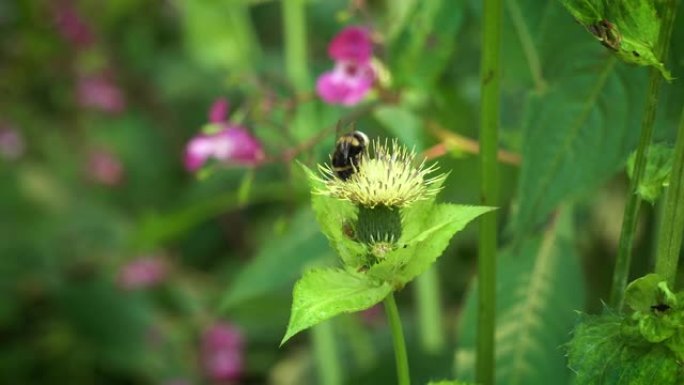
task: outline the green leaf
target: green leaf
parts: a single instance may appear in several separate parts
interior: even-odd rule
[[[543,13],[524,19],[531,30],[536,25],[545,25],[546,29],[538,29],[533,47],[538,51],[547,86],[543,90],[530,93],[524,109],[521,172],[518,186],[519,208],[511,226],[519,239],[535,230],[562,200],[577,197],[596,188],[621,169],[637,142],[645,94],[646,72],[620,62],[604,53],[602,47],[583,37],[583,30],[572,27],[573,21],[557,2],[550,2]],[[534,8],[528,1],[525,6]]]
[[[662,298],[659,298],[659,284],[666,281],[664,278],[657,274],[649,274],[631,282],[627,287],[625,293],[625,303],[634,311],[648,312],[651,310],[651,306],[661,303]]]
[[[443,203],[441,204],[423,203],[404,209],[402,222],[404,227],[402,235],[398,242],[399,248],[388,253],[384,260],[374,265],[369,269],[368,274],[377,278],[394,282],[395,286],[401,287],[429,268],[445,250],[454,234],[463,229],[466,225],[479,216],[495,209],[494,208],[481,206],[469,206]]]
[[[637,188],[637,192],[643,199],[648,201],[653,204],[660,196],[664,187],[668,186],[673,164],[673,148],[663,144],[651,144],[648,154],[646,168],[639,185]],[[633,152],[628,159],[627,170],[630,179],[633,179],[634,166],[637,152]]]
[[[575,383],[579,385],[616,385],[649,384],[670,385],[681,384],[681,379],[684,374],[674,355],[663,344],[640,344],[636,343],[622,333],[623,327],[622,319],[613,313],[601,316],[584,316],[582,322],[574,329],[572,341],[568,345],[569,366],[577,375]]]
[[[564,354],[559,348],[566,340],[576,318],[575,310],[583,308],[584,294],[584,284],[578,257],[575,252],[570,238],[554,225],[544,236],[526,240],[514,249],[509,249],[501,254],[497,283],[496,362],[496,384],[501,385],[528,385],[567,384],[571,373],[565,366]],[[476,343],[478,287],[473,287],[467,296],[464,314],[459,327],[459,337],[460,345],[456,355],[456,361],[458,378],[473,380]]]
[[[274,237],[267,242],[253,259],[237,275],[223,297],[221,303],[221,308],[226,309],[237,305],[258,296],[285,288],[298,277],[306,266],[326,258],[331,254],[325,239],[320,233],[315,223],[312,212],[308,210],[302,210],[294,217],[288,229],[284,234]]]
[[[463,20],[465,2],[459,2],[455,3],[447,0],[434,0],[430,1],[416,1],[414,5],[396,38],[392,39],[389,43],[389,66],[394,77],[395,82],[400,86],[406,85],[424,89],[430,89],[446,67],[452,54],[456,40],[456,35]]]
[[[440,381],[432,381],[427,384],[429,385],[472,385],[472,383],[469,383],[456,380],[444,380]]]
[[[575,18],[582,25],[604,45],[614,51],[620,59],[628,63],[655,67],[661,72],[662,76],[669,80],[671,76],[655,53],[661,27],[661,22],[656,10],[655,3],[651,0],[561,0],[564,6]]]
[[[381,301],[393,290],[389,283],[372,280],[366,275],[358,273],[336,269],[315,269],[308,272],[297,282],[293,291],[293,301],[289,324],[281,345],[297,333],[341,313],[349,313],[366,309]]]

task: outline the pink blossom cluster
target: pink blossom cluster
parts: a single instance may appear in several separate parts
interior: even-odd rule
[[[362,100],[371,89],[375,80],[375,73],[371,63],[373,48],[370,33],[365,27],[352,26],[344,29],[332,40],[328,48],[328,54],[335,62],[334,70],[323,73],[317,80],[316,89],[317,93],[326,103],[350,106],[356,104]]]
[[[100,111],[111,114],[121,113],[126,107],[125,97],[119,85],[115,82],[112,69],[104,60],[105,64],[95,69],[91,68],[86,69],[77,67],[76,94],[76,102],[82,107]],[[89,57],[93,55],[101,55],[96,46],[97,40],[91,26],[82,16],[71,0],[60,0],[55,3],[53,10],[54,24],[59,35],[73,47],[78,54],[85,53],[82,57]]]
[[[93,149],[88,155],[86,166],[86,171],[87,175],[93,182],[110,187],[119,185],[122,181],[124,176],[124,168],[118,156],[112,152],[104,149]]]
[[[0,125],[0,158],[10,161],[18,160],[25,152],[25,146],[24,139],[20,132],[15,128],[9,125]]]

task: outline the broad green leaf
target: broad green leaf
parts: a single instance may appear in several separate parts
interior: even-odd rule
[[[653,204],[660,196],[664,187],[668,186],[673,163],[673,148],[663,144],[652,144],[648,153],[646,167],[644,174],[637,189],[637,193],[645,200]],[[628,159],[627,168],[628,175],[632,180],[636,157],[636,152],[633,152]]]
[[[424,148],[422,136],[423,128],[423,124],[419,116],[405,107],[388,105],[384,105],[374,109],[374,116],[380,123],[387,130],[394,136],[398,138],[400,142],[407,143],[414,147],[416,151],[422,151]]]
[[[296,215],[286,232],[264,243],[262,248],[249,264],[244,267],[237,275],[223,296],[220,308],[225,309],[264,294],[285,288],[298,277],[306,266],[318,261],[323,260],[331,254],[325,239],[318,230],[311,211],[303,210]]]
[[[381,279],[393,281],[396,286],[402,286],[429,268],[444,251],[455,233],[463,229],[466,225],[479,216],[495,209],[490,207],[478,206],[468,206],[444,203],[438,204],[428,204],[405,209],[403,222],[405,230],[398,242],[399,248],[389,253],[384,260],[374,265],[369,269],[368,274]]]
[[[497,281],[496,364],[496,384],[501,385],[527,385],[568,384],[571,372],[566,368],[564,353],[558,348],[565,343],[577,317],[575,311],[583,307],[584,295],[584,284],[578,257],[574,251],[571,239],[554,225],[544,236],[526,240],[514,249],[509,249],[501,254]],[[459,378],[472,381],[476,344],[478,290],[476,286],[468,293],[464,313],[459,327],[460,345],[456,355],[457,374]]]
[[[463,20],[465,2],[459,2],[455,3],[447,0],[435,0],[431,1],[419,1],[415,2],[400,32],[389,43],[389,66],[397,85],[407,85],[424,89],[430,89],[446,67],[453,51],[456,41],[456,34]]]
[[[614,51],[620,59],[628,63],[656,67],[667,80],[672,78],[654,51],[658,40],[661,27],[661,22],[656,10],[655,3],[651,0],[560,0],[576,20],[581,24],[605,46]]]
[[[621,385],[644,384],[675,385],[680,384],[684,374],[674,355],[662,344],[638,344],[623,334],[623,321],[618,315],[610,314],[601,316],[584,316],[582,322],[574,329],[572,341],[568,345],[569,367],[577,374],[575,384],[580,385]]]
[[[389,283],[373,280],[364,274],[336,269],[315,269],[309,271],[297,282],[293,291],[293,301],[289,324],[281,345],[297,333],[341,313],[349,313],[366,309],[381,301],[393,290]]]

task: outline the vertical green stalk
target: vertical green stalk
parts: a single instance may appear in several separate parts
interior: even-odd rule
[[[674,287],[682,241],[684,234],[684,107],[680,120],[675,148],[673,168],[667,193],[658,240],[658,244],[655,269],[655,272],[666,278],[670,286]]]
[[[496,206],[498,199],[498,170],[497,157],[500,102],[500,59],[502,12],[502,0],[485,0],[483,14],[482,52],[480,73],[481,79],[480,143],[481,147],[481,193],[483,205]],[[494,357],[495,308],[497,232],[497,216],[496,211],[483,215],[480,224],[478,274],[479,284],[476,368],[476,382],[483,385],[492,385],[494,381],[495,362]]]
[[[341,369],[339,363],[339,359],[332,322],[328,321],[317,325],[312,328],[312,339],[314,347],[315,355],[318,364],[319,380],[322,385],[342,385]]]
[[[407,353],[400,317],[393,293],[391,293],[384,299],[384,304],[391,330],[395,355],[397,373],[398,381],[398,385],[410,385],[410,378]]]
[[[298,96],[310,91],[312,82],[309,73],[307,53],[306,14],[306,0],[286,0],[281,2],[284,29],[285,69],[288,79]],[[308,138],[315,133],[316,122],[314,104],[308,104],[298,105],[292,126],[293,130],[293,135],[297,140],[302,141]]]
[[[415,290],[418,310],[419,330],[422,347],[427,352],[433,354],[440,352],[444,347],[445,337],[442,322],[441,306],[440,305],[439,278],[437,272],[436,265],[432,265],[427,271],[416,278]]]
[[[644,175],[649,148],[652,138],[657,104],[662,78],[660,72],[655,68],[651,68],[650,72],[645,111],[642,121],[641,132],[637,150],[633,177],[630,183],[629,190],[630,194],[626,203],[621,231],[617,257],[612,282],[610,301],[611,306],[618,310],[622,308],[624,297],[624,291],[627,283],[631,261],[632,244],[636,228],[641,200],[637,193],[638,188]],[[656,51],[657,56],[666,64],[667,61],[669,41],[673,29],[677,0],[670,0],[666,9]]]

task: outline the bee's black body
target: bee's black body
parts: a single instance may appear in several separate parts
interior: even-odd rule
[[[355,131],[348,134],[343,135],[339,137],[336,143],[335,150],[331,158],[332,168],[338,178],[342,180],[347,180],[355,171],[359,164],[360,159],[368,144],[369,140],[365,134],[359,131]]]

